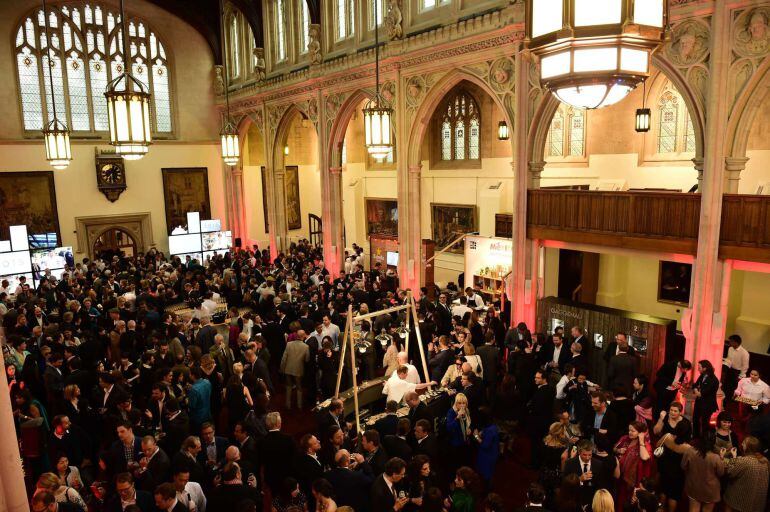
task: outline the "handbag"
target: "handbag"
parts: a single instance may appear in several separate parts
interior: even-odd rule
[[[662,457],[665,452],[665,445],[664,443],[666,439],[672,435],[668,432],[667,434],[663,436],[664,437],[660,439],[659,444],[655,449],[653,453],[656,458],[658,458]]]

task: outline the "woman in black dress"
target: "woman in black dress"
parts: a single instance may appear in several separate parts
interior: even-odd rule
[[[657,464],[659,476],[659,482],[661,501],[669,512],[675,512],[677,508],[677,503],[681,500],[684,483],[684,472],[681,466],[682,455],[665,448],[663,455],[657,459]],[[661,440],[667,435],[673,436],[677,444],[687,443],[691,436],[692,426],[689,420],[682,415],[683,407],[680,403],[674,402],[670,405],[668,413],[662,411],[658,421],[654,428],[654,432]],[[658,447],[662,444],[659,440]]]
[[[336,384],[337,375],[339,371],[339,353],[332,351],[332,341],[330,337],[326,336],[322,342],[322,349],[318,354],[318,366],[321,374],[320,379],[320,384],[322,399],[328,398],[334,395]],[[343,386],[341,389],[345,389]]]
[[[719,386],[719,382],[714,373],[714,368],[710,361],[703,360],[698,362],[698,370],[700,374],[693,386],[693,390],[696,397],[693,414],[693,435],[697,438],[704,432],[710,428],[709,424],[711,416],[718,408],[716,396]]]

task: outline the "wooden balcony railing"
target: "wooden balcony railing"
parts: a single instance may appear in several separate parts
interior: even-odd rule
[[[527,226],[527,237],[533,239],[542,239],[644,250],[696,254],[701,196],[697,194],[657,191],[620,192],[535,189],[528,191]]]
[[[719,257],[725,259],[735,259],[770,263],[770,196],[743,195],[732,194],[724,196],[721,223]]]

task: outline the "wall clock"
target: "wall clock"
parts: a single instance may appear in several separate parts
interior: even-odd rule
[[[126,182],[125,167],[124,160],[120,157],[113,155],[106,156],[102,155],[96,155],[96,164],[97,184],[98,188],[111,202],[115,202],[127,187]]]

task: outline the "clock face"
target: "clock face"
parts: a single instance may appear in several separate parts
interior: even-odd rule
[[[113,163],[105,163],[100,166],[99,171],[99,176],[102,183],[111,185],[115,184],[119,184],[123,182],[123,169],[119,166]]]

